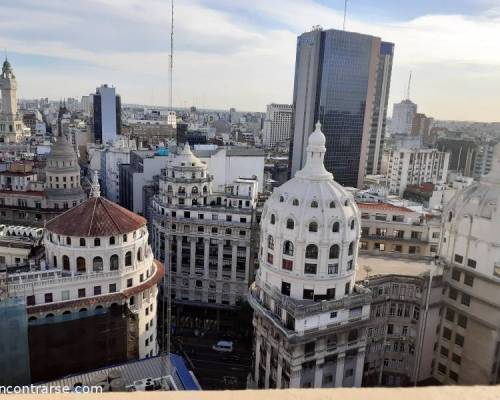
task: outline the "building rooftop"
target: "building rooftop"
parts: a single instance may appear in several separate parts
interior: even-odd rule
[[[359,209],[364,210],[382,211],[393,212],[402,212],[413,213],[414,211],[408,208],[400,206],[396,206],[388,203],[363,202],[358,202],[357,204]]]
[[[428,273],[433,267],[432,261],[407,259],[399,257],[380,257],[361,255],[358,258],[358,269],[356,273],[356,281],[362,281],[368,278],[378,276],[389,275],[418,276]]]
[[[96,383],[102,378],[109,379],[110,376],[118,376],[122,381],[124,387],[132,385],[136,382],[149,378],[158,378],[166,376],[171,376],[173,382],[176,387],[171,387],[171,390],[201,390],[200,386],[193,374],[188,369],[182,357],[171,353],[170,358],[158,356],[108,367],[81,374],[73,375],[56,380],[39,384],[39,386],[58,387],[67,387],[72,388],[76,386],[100,386]]]
[[[131,232],[140,228],[146,224],[146,220],[142,217],[102,197],[92,197],[79,205],[70,209],[62,214],[54,218],[47,223],[46,228],[51,232],[68,236],[81,236],[85,237],[110,236]]]

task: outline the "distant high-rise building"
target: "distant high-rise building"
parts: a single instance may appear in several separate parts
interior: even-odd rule
[[[315,122],[319,120],[326,138],[325,168],[334,174],[336,181],[347,186],[360,186],[366,173],[378,173],[385,134],[386,117],[394,48],[392,43],[382,42],[380,38],[362,34],[331,29],[327,30],[317,29],[299,35],[297,45],[293,104],[292,135],[290,150],[290,176],[305,166],[307,137]]]
[[[409,135],[412,133],[412,129],[414,118],[417,113],[417,105],[410,100],[406,99],[399,103],[395,103],[393,107],[393,113],[391,123],[391,127],[390,132],[392,133],[405,134]]]
[[[434,119],[429,117],[422,113],[416,113],[413,118],[411,132],[411,136],[417,136],[421,137],[424,141],[428,141],[430,133]]]
[[[287,104],[276,104],[275,103],[267,105],[266,118],[264,122],[263,135],[263,144],[267,147],[271,147],[279,143],[289,140],[290,136],[290,130],[292,115],[292,106]]]
[[[116,94],[116,89],[105,84],[96,89],[96,94],[93,95],[93,115],[94,141],[97,143],[111,143],[115,141],[117,135],[121,135],[121,100],[120,96]]]

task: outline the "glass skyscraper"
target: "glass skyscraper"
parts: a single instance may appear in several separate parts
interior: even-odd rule
[[[315,122],[320,120],[326,139],[325,167],[334,174],[335,180],[345,186],[361,187],[365,174],[377,174],[379,170],[385,133],[386,117],[394,47],[392,43],[382,42],[380,38],[362,34],[331,29],[329,30],[315,29],[299,36],[297,44],[293,107],[292,135],[290,149],[289,169],[291,177],[304,166],[306,145],[308,136],[314,129]]]

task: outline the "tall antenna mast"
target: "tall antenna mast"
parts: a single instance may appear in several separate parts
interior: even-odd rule
[[[174,0],[171,0],[171,24],[170,41],[170,45],[169,68],[169,107],[170,111],[172,111],[173,105],[173,47],[174,25]]]
[[[407,92],[407,96],[406,96],[409,101],[410,97],[411,83],[412,75],[412,71],[410,71],[410,73],[408,83]]]
[[[348,0],[345,0],[344,5],[344,14],[343,25],[343,29],[345,32],[346,24],[347,7]]]

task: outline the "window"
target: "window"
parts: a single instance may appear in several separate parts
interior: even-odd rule
[[[453,267],[452,274],[452,279],[456,281],[460,281],[461,276],[461,272],[458,269],[454,268]]]
[[[464,343],[464,336],[461,335],[457,333],[455,335],[455,344],[461,347],[463,347]]]
[[[127,279],[127,288],[128,288],[132,287],[133,283],[133,279],[132,278],[128,278],[130,279]]]
[[[461,357],[458,355],[454,353],[452,355],[452,360],[455,364],[456,363],[460,365],[461,363]]]
[[[117,288],[116,290],[116,283],[112,283],[114,284],[109,284],[109,293],[113,293],[116,292]]]
[[[318,226],[317,222],[313,221],[309,223],[309,232],[317,232],[318,230]]]
[[[125,256],[125,266],[131,266],[132,264],[132,252],[130,251],[128,251]]]
[[[466,306],[470,306],[470,302],[471,298],[468,294],[462,293],[461,302],[461,304]]]
[[[467,266],[471,268],[476,268],[476,261],[472,259],[468,259],[467,262]]]
[[[225,234],[227,235],[231,235],[232,234],[232,230],[230,228],[226,228],[225,230]]]
[[[49,303],[53,302],[53,297],[52,293],[47,293],[44,295],[45,303]]]
[[[109,244],[111,245],[115,245],[115,242],[116,240],[114,236],[111,236],[109,239]]]
[[[353,230],[354,230],[355,226],[355,222],[353,219],[350,224],[350,229]]]
[[[449,351],[446,347],[442,346],[441,346],[440,350],[440,354],[445,357],[448,357],[449,353]]]
[[[82,257],[78,257],[77,260],[77,272],[80,273],[85,273],[86,271],[86,263],[84,258]]]
[[[338,313],[336,312],[338,311],[335,311],[330,313],[330,318],[332,319],[336,318]]]
[[[309,263],[305,263],[304,273],[307,274],[316,274],[317,266],[316,264]]]
[[[329,205],[330,208],[335,208],[336,206],[335,201],[331,201]]]
[[[338,274],[338,264],[336,263],[332,264],[329,264],[328,267],[328,274]]]
[[[315,350],[315,343],[317,343],[313,341],[305,344],[304,349],[304,354],[306,355],[310,355],[314,354]]]
[[[273,254],[271,253],[267,253],[267,262],[272,265],[273,263]]]
[[[329,252],[329,258],[332,259],[338,259],[339,257],[339,246],[336,244],[335,244],[331,246]]]
[[[118,255],[115,254],[110,257],[110,270],[118,270],[119,268],[119,260]]]
[[[313,300],[314,298],[314,290],[310,289],[303,289],[303,299],[306,300]]]
[[[101,286],[94,286],[93,290],[94,294],[94,296],[101,295]]]
[[[351,242],[349,246],[348,253],[349,256],[353,255],[354,243],[355,242]]]
[[[94,257],[93,262],[93,272],[102,272],[103,270],[103,260],[102,258],[98,256],[99,257]]]
[[[67,245],[71,245],[71,237],[66,237],[66,243]]]
[[[293,230],[294,228],[294,220],[290,218],[288,218],[286,224],[286,228],[289,229]]]
[[[85,288],[82,288],[78,289],[78,298],[84,298],[85,296]]]
[[[80,238],[79,243],[80,241],[80,246],[84,247],[85,245],[86,247],[86,243],[85,238]]]
[[[317,259],[318,257],[318,248],[317,246],[313,244],[309,244],[306,248],[306,253],[305,258],[312,259]]]
[[[339,232],[340,228],[340,225],[338,221],[337,221],[333,223],[332,228],[332,232],[335,233]]]
[[[100,246],[100,238],[95,238],[94,241],[94,246],[96,247]]]
[[[142,250],[142,248],[139,248],[137,252],[137,260],[139,261],[143,261]]]
[[[292,271],[293,267],[293,262],[294,261],[290,260],[283,259],[282,262],[282,268],[285,270]]]
[[[124,234],[123,237],[123,242],[127,242],[128,236],[127,238],[127,234]]]
[[[27,296],[26,300],[27,302],[27,306],[31,306],[35,305],[35,296],[33,295],[29,295],[30,296]]]
[[[293,199],[292,204],[294,206],[299,206],[299,200],[297,199]]]
[[[270,221],[270,223],[274,225],[276,221],[276,218],[274,214],[271,214]]]
[[[272,236],[270,234],[268,237],[267,246],[269,250],[274,250],[274,240]]]
[[[318,208],[318,202],[314,200],[311,202],[311,208]]]
[[[449,291],[448,297],[453,300],[456,300],[458,296],[458,291],[455,289],[451,287],[450,286]]]
[[[347,282],[345,285],[345,295],[349,295],[350,293],[350,282]]]
[[[458,381],[458,374],[455,372],[451,370],[449,372],[449,377],[456,382]]]
[[[328,288],[326,292],[326,298],[327,300],[331,300],[335,299],[335,288]]]
[[[452,309],[447,308],[446,311],[445,317],[448,321],[453,322],[454,322],[455,313],[454,312]]]
[[[441,363],[438,363],[438,371],[443,374],[446,374],[447,370],[446,366]]]
[[[284,197],[282,196],[280,196],[279,199],[280,202],[284,202]]]
[[[448,339],[446,340],[451,340],[452,332],[449,328],[445,327],[443,329],[443,335],[442,333],[443,338]]]
[[[455,253],[454,260],[454,261],[461,264],[463,261],[463,256],[456,254]]]
[[[467,317],[463,315],[459,314],[458,316],[458,320],[457,324],[461,327],[465,329],[467,326]]]
[[[287,282],[283,281],[282,280],[281,292],[283,295],[290,296],[291,286],[291,284]]]
[[[294,254],[294,247],[292,242],[287,240],[284,242],[283,249],[283,254],[291,256],[295,255]]]
[[[63,266],[63,270],[68,271],[70,270],[70,261],[68,256],[67,255],[63,255],[62,260]]]
[[[473,287],[474,279],[473,275],[466,273],[465,276],[464,280],[464,284],[468,286]]]

